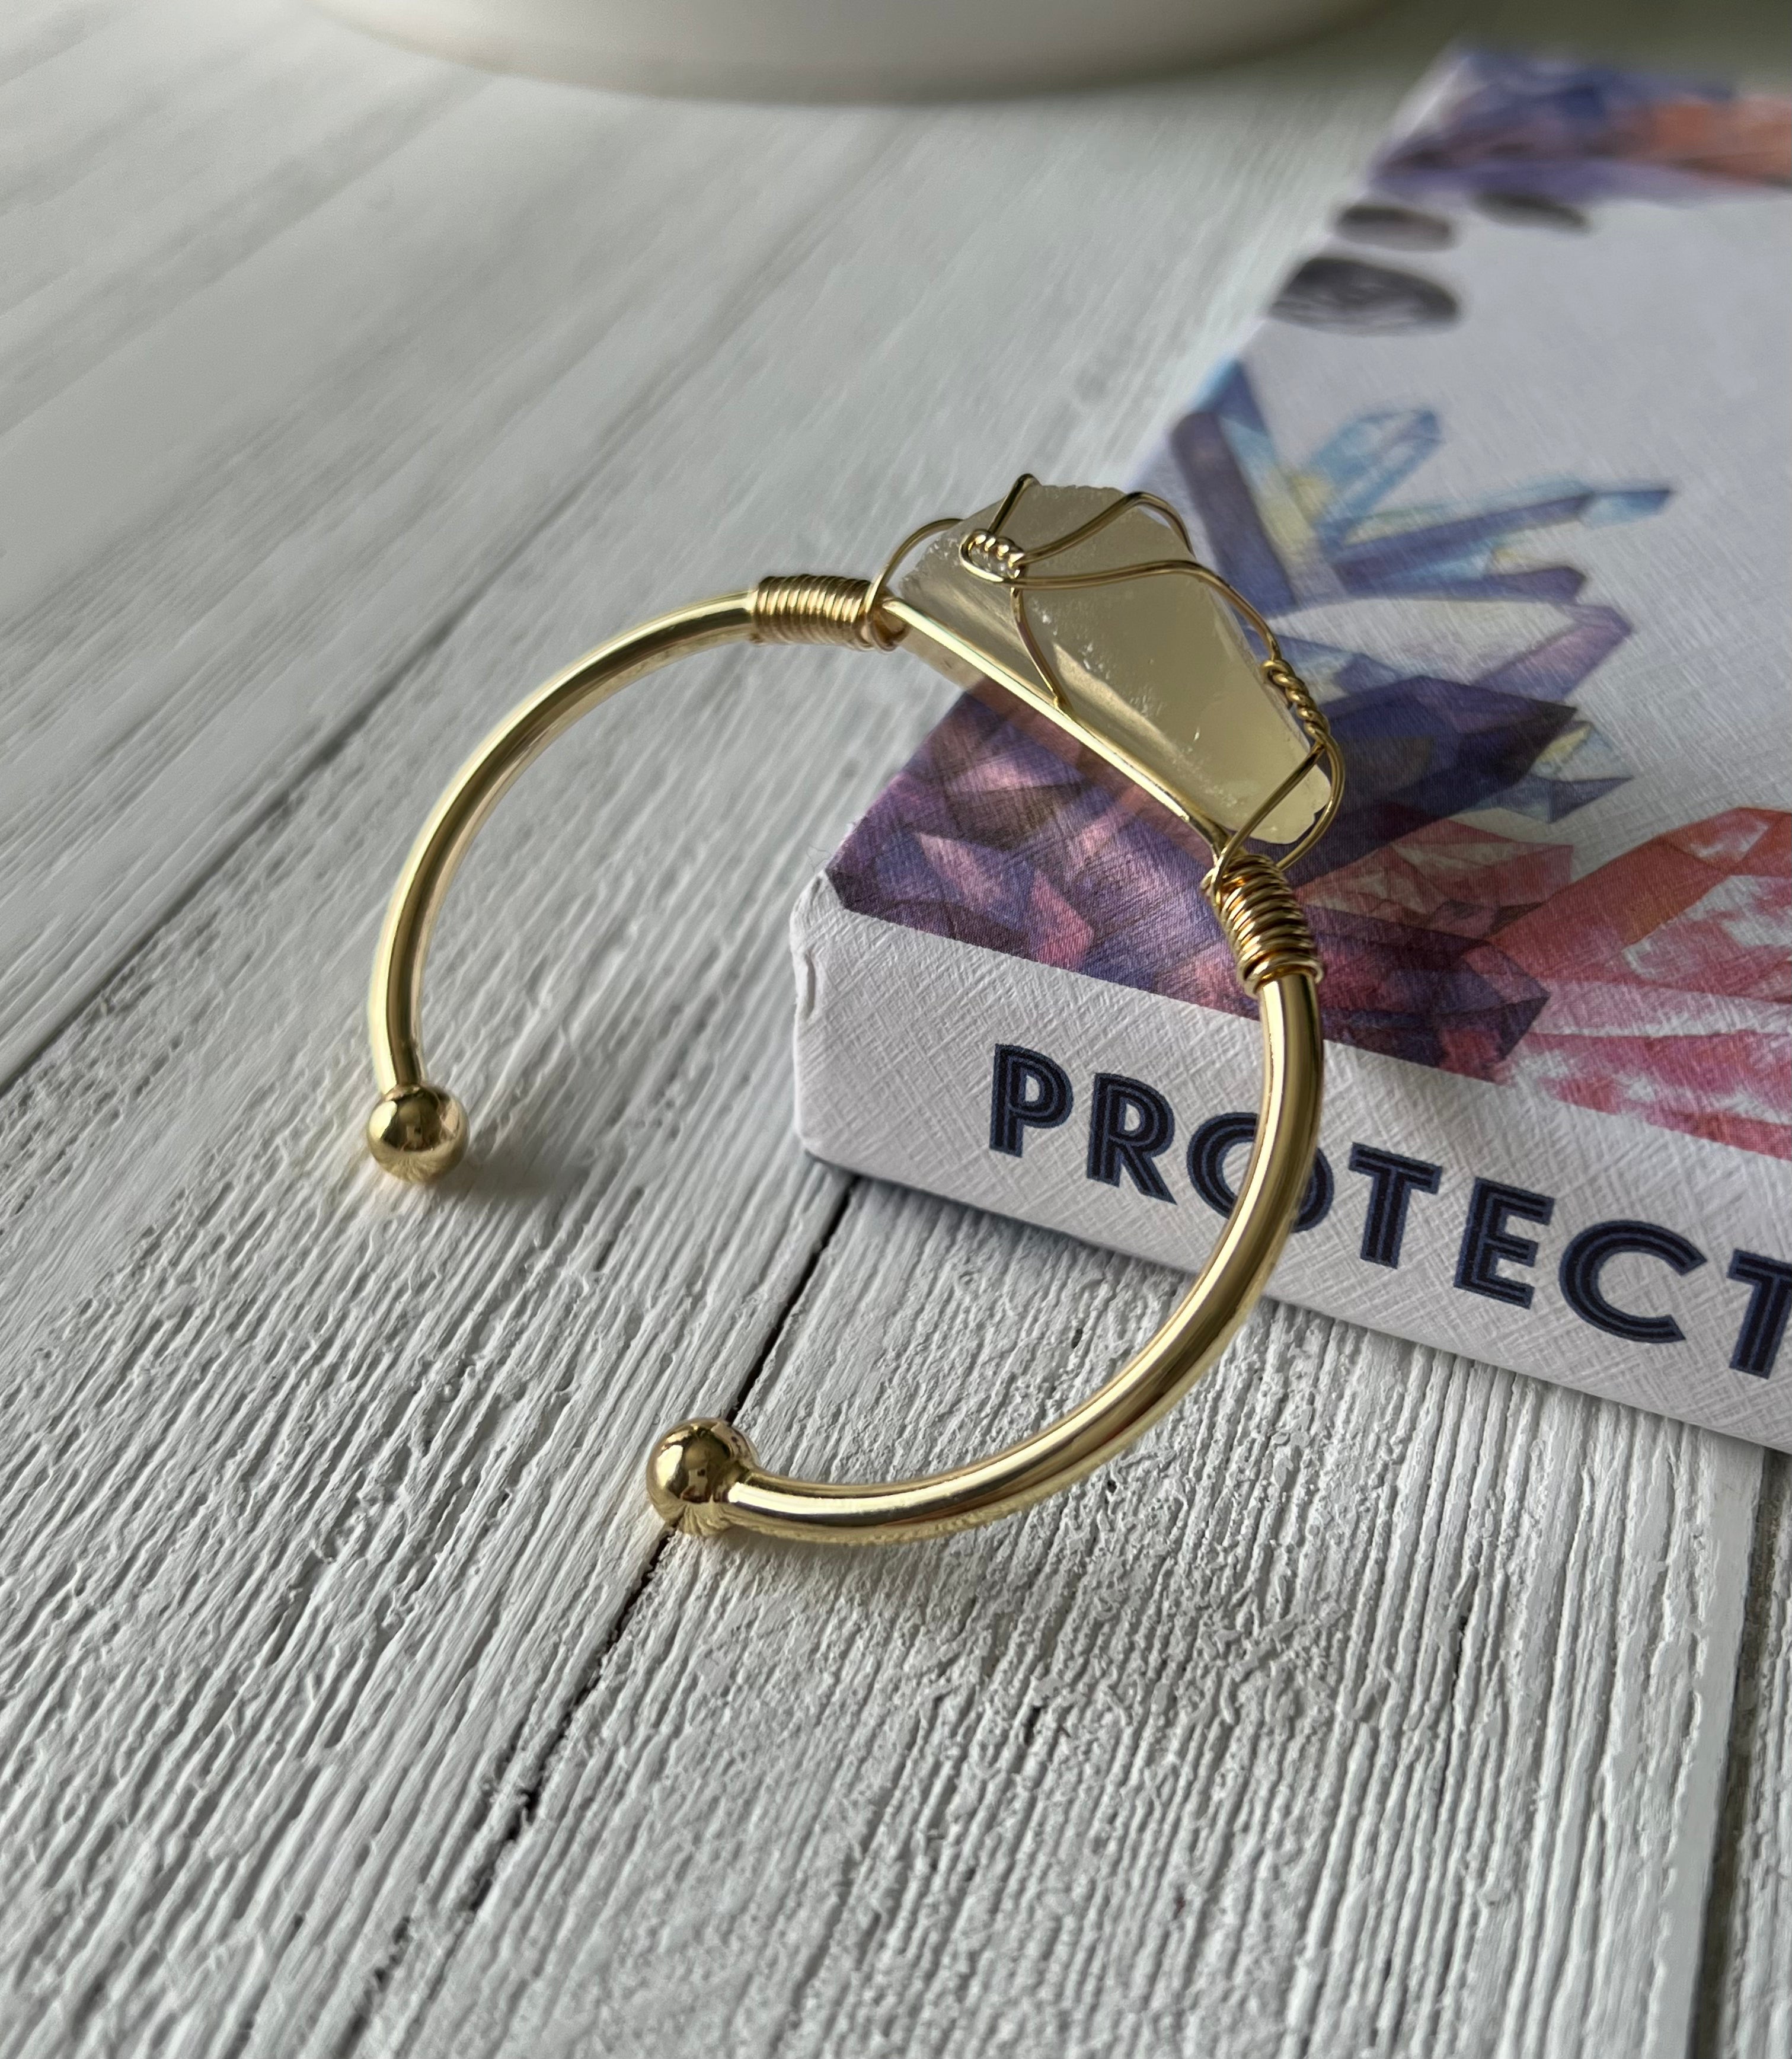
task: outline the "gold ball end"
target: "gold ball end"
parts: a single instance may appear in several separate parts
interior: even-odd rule
[[[451,1093],[426,1083],[395,1088],[383,1095],[368,1120],[366,1135],[372,1155],[382,1168],[400,1179],[424,1183],[442,1177],[461,1160],[468,1140],[468,1122],[463,1106]]]
[[[666,1523],[690,1535],[714,1535],[728,1526],[723,1499],[728,1489],[758,1464],[752,1446],[743,1434],[726,1422],[700,1419],[679,1425],[660,1438],[650,1455],[647,1468],[647,1493],[655,1511]]]

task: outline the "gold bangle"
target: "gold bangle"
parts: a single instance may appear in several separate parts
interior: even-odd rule
[[[373,1065],[381,1096],[367,1125],[373,1157],[399,1177],[430,1181],[452,1169],[466,1148],[467,1118],[454,1096],[428,1081],[420,1043],[420,982],[432,924],[466,848],[506,788],[552,740],[611,693],[674,659],[739,640],[910,649],[962,685],[999,687],[1102,758],[1207,840],[1216,856],[1204,886],[1232,951],[1242,985],[1258,1002],[1264,1065],[1256,1138],[1236,1201],[1207,1263],[1158,1331],[1105,1385],[1061,1420],[1006,1449],[944,1473],[883,1484],[842,1484],[784,1477],[764,1470],[743,1433],[725,1421],[693,1420],[665,1434],[648,1457],[647,1492],[663,1519],[695,1535],[729,1528],[846,1543],[920,1538],[967,1528],[1018,1510],[1085,1476],[1155,1424],[1217,1359],[1255,1303],[1280,1254],[1307,1185],[1317,1141],[1323,1073],[1316,948],[1283,870],[1321,835],[1338,809],[1344,771],[1325,720],[1258,611],[1197,558],[1175,511],[1148,495],[1043,485],[1024,475],[1002,502],[970,519],[930,522],[906,537],[877,578],[783,576],[657,618],[595,649],[542,686],[486,738],[450,783],[416,842],[393,892],[375,960],[369,1007]],[[1252,844],[1252,838],[1282,845],[1280,860]],[[1240,623],[1256,635],[1262,655],[1249,651]]]

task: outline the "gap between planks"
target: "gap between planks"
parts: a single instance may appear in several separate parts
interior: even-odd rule
[[[0,780],[10,896],[0,917],[0,1071],[10,1073],[77,1010],[293,780],[293,773],[586,482],[602,449],[650,428],[687,377],[789,273],[891,145],[889,121],[876,115],[810,116],[783,126],[737,112],[703,124],[630,104],[496,80],[453,98],[418,132],[84,372],[0,439],[0,480],[18,532],[0,564],[12,602],[6,715],[16,743]],[[372,70],[460,75],[369,45]],[[759,161],[749,185],[727,175],[749,145]],[[607,183],[609,205],[582,205],[591,181]]]
[[[954,476],[942,492],[974,486],[1013,446],[1069,465],[1113,434],[1007,369],[1045,348],[1125,422],[1183,333],[1191,278],[1212,273],[1220,241],[1184,237],[1168,265],[1116,263],[1076,285],[1041,266],[1037,242],[1062,216],[968,176],[963,140],[982,125],[943,118],[961,153],[910,153],[917,231],[818,326],[816,290],[882,211],[873,190],[693,376],[687,407],[605,459],[580,500],[84,1013],[5,1100],[7,1260],[17,1293],[7,1404],[18,1440],[0,1479],[10,1522],[40,1538],[8,1644],[0,1750],[39,1768],[7,1789],[0,1952],[46,2037],[90,2047],[166,2033],[278,2049],[301,2023],[326,2050],[355,2005],[356,1970],[452,1908],[489,1823],[559,1720],[571,1683],[657,1536],[640,1506],[636,1453],[744,1365],[836,1177],[802,1164],[787,1131],[788,976],[775,942],[798,886],[942,703],[900,667],[854,671],[849,691],[815,697],[839,675],[822,653],[754,665],[751,702],[738,691],[745,659],[624,698],[599,727],[612,768],[603,825],[583,806],[593,743],[571,744],[530,774],[529,802],[500,813],[458,890],[438,950],[432,998],[474,1056],[454,1069],[476,1119],[476,1183],[439,1197],[393,1196],[373,1182],[353,1141],[366,1091],[358,1003],[372,906],[445,769],[413,746],[448,723],[469,735],[491,718],[494,681],[545,671],[589,632],[580,568],[608,567],[625,615],[664,599],[669,541],[691,585],[722,583],[769,535],[792,537],[791,558],[873,548],[916,492],[906,452],[918,411],[938,436],[936,365],[951,364]],[[1036,185],[1061,201],[1102,181],[1176,217],[1161,146],[1182,118],[1178,96],[1111,129],[1097,111],[1010,134],[1033,138]],[[674,537],[636,512],[656,476],[676,475],[712,513]],[[716,1173],[667,1175],[683,1136],[727,1139]],[[1232,161],[1247,184],[1272,145],[1253,137]],[[801,731],[814,768],[789,779],[787,738]],[[1095,319],[1117,289],[1125,330]],[[562,824],[551,843],[531,834],[538,817]]]
[[[66,1062],[43,1065],[39,1077],[27,1080],[7,1101],[11,1139],[18,1140],[23,1130],[35,1130],[41,1136],[44,1150],[26,1154],[37,1159],[37,1199],[47,1198],[42,1169],[53,1157],[81,1157],[82,1151],[107,1151],[106,1137],[115,1137],[115,1122],[113,1122],[113,1108],[130,1106],[110,1090],[130,1085],[117,1065],[121,1056],[129,1056],[126,1045],[133,1018],[158,1018],[158,1023],[150,1023],[153,1033],[165,1041],[165,1050],[143,1050],[135,1056],[143,1075],[133,1089],[141,1106],[144,1095],[161,1095],[163,1112],[168,1112],[169,1093],[157,1085],[157,1074],[164,1077],[171,1065],[193,1077],[193,1062],[181,1055],[183,1044],[201,1044],[214,1033],[204,1023],[204,1011],[189,1016],[183,1009],[171,1009],[158,1003],[157,988],[168,978],[172,968],[196,981],[214,1009],[232,1005],[229,986],[208,986],[207,978],[217,978],[206,969],[206,939],[226,935],[234,918],[229,914],[229,896],[222,896],[222,887],[233,881],[241,890],[253,890],[269,904],[275,904],[283,890],[282,879],[290,879],[295,860],[281,828],[297,828],[300,822],[314,824],[329,819],[329,808],[319,818],[319,786],[329,783],[325,776],[339,771],[338,758],[344,752],[352,759],[367,739],[357,728],[335,753],[317,762],[317,774],[290,802],[290,824],[275,818],[264,830],[239,843],[233,858],[214,873],[214,883],[182,902],[181,914],[173,925],[165,925],[151,946],[105,990],[105,1001],[99,1009],[89,1009],[80,1023],[70,1027],[70,1037],[68,1037],[68,1047],[52,1055]],[[148,1168],[153,1177],[144,1176],[144,1167],[119,1158],[117,1187],[122,1193],[97,1195],[92,1165],[83,1172],[79,1167],[49,1179],[53,1191],[59,1180],[72,1180],[72,1186],[64,1188],[63,1223],[78,1221],[85,1215],[85,1208],[68,1213],[74,1187],[99,1203],[92,1214],[110,1226],[103,1237],[97,1237],[93,1225],[86,1225],[86,1237],[76,1236],[76,1250],[100,1260],[97,1275],[88,1275],[93,1284],[86,1289],[86,1297],[67,1307],[71,1316],[78,1309],[82,1324],[90,1324],[89,1332],[82,1334],[81,1328],[62,1328],[62,1343],[74,1355],[81,1355],[83,1350],[90,1354],[107,1340],[107,1324],[128,1324],[129,1320],[142,1320],[142,1308],[133,1314],[129,1298],[114,1292],[117,1287],[157,1287],[157,1296],[150,1301],[150,1322],[173,1324],[178,1329],[187,1323],[191,1329],[193,1304],[189,1304],[185,1312],[179,1304],[179,1292],[192,1293],[192,1287],[181,1287],[181,1253],[169,1239],[174,1225],[191,1236],[205,1237],[210,1220],[203,1207],[193,1207],[193,1199],[209,1178],[221,1169],[221,1157],[217,1157],[235,1124],[205,1107],[201,1080],[200,1086],[188,1089],[188,1109],[189,1118],[193,1118],[193,1135],[185,1141],[185,1149],[161,1147],[160,1157]],[[164,1945],[172,1951],[161,1969],[161,1980],[175,1981],[175,1988],[163,1987],[163,1993],[179,1993],[179,1981],[189,1981],[185,1993],[204,2018],[204,2008],[209,2005],[220,2005],[231,1993],[231,1955],[235,1947],[230,1931],[213,1931],[209,1959],[205,1949],[193,1955],[193,1934],[181,1935],[178,1913],[175,1913],[175,1927],[171,1931],[163,1931]],[[352,1058],[344,1058],[342,1045],[334,1051],[327,1069],[320,1077],[314,1052],[306,1052],[296,1071],[300,1073],[295,1081],[290,1081],[276,1095],[276,1105],[283,1109],[297,1109],[302,1121],[305,1110],[315,1105],[335,1105],[338,1100],[353,1101],[356,1065]],[[449,655],[449,647],[469,639],[476,645],[484,633],[492,655],[514,655],[505,648],[503,636],[491,636],[476,622],[466,622],[435,655],[416,667],[416,678],[398,679],[393,687],[393,700],[403,700],[408,693],[414,707],[431,704],[431,694],[422,690]],[[586,973],[596,974],[600,996],[608,1004],[620,1000],[620,1023],[618,1023],[618,1049],[625,1053],[631,1041],[628,1018],[633,1012],[627,985],[619,992],[615,989],[607,944],[593,958],[587,942],[581,961]],[[511,1091],[523,1089],[528,1105],[520,1111],[526,1122],[537,1123],[539,1129],[553,1105],[529,1093],[528,1073],[540,1069],[535,1062],[542,1058],[542,1030],[537,1026],[523,1035],[526,1047],[533,1037],[533,1057],[521,1072],[511,1071]],[[563,950],[567,931],[576,939],[581,934],[581,924],[587,938],[595,924],[601,929],[601,911],[587,896],[568,912],[568,919],[559,930],[552,926],[543,940],[550,950]],[[253,1300],[239,1299],[228,1317],[237,1348],[249,1347],[253,1352],[257,1340],[257,1323],[268,1320],[268,1312],[261,1312],[261,1316],[253,1313]],[[476,998],[486,998],[486,1001],[496,1001],[499,995],[492,980],[479,980],[469,989],[464,980],[456,985],[452,975],[442,989],[463,1008]],[[119,1276],[119,1255],[124,1250],[124,1241],[133,1233],[153,1239],[139,1272],[131,1272],[138,1260],[133,1260]],[[486,1161],[486,1171],[496,1177],[496,1186],[502,1191],[504,1177],[512,1177],[518,1172],[514,1153],[509,1160],[509,1173],[504,1169],[504,1132],[500,1130],[496,1151]],[[290,1144],[276,1142],[271,1173],[295,1173],[303,1180],[305,1168],[305,1148],[299,1153],[299,1164],[290,1159]],[[68,1095],[68,1109],[85,1114],[86,1126],[78,1126],[78,1129],[58,1129],[51,1105],[58,1095]],[[297,1016],[318,1004],[315,986],[300,986],[287,994],[283,1005]],[[241,1065],[228,1066],[221,1074],[225,1089],[238,1093],[257,1087],[254,1076],[243,1071]],[[686,705],[703,709],[711,719],[724,715],[725,699],[695,691],[686,697]],[[154,2006],[157,1974],[138,1965],[137,2000]],[[57,1209],[50,1210],[50,1221],[14,1227],[30,1227],[25,1243],[42,1252],[46,1248],[46,1231],[54,1229]],[[115,1834],[128,1841],[147,1827],[142,1818],[132,1818],[129,1814],[113,1818]],[[315,1322],[337,1326],[343,1321],[339,1310],[326,1294],[321,1308],[311,1309]],[[546,1065],[554,1069],[575,1062],[575,1055],[554,1045],[552,1036],[547,1038]],[[269,1042],[276,1056],[293,1056],[291,1032],[275,1032]],[[381,735],[392,735],[392,723],[384,720],[392,711],[383,708],[368,722],[368,731],[381,731]],[[193,1450],[189,1457],[194,1460],[197,1480],[204,1480],[209,1457],[215,1465],[217,1461],[204,1450]],[[473,1463],[482,1464],[484,1455],[492,1450],[492,1439],[480,1444],[477,1436],[467,1446]],[[509,1032],[502,1032],[497,1011],[486,1022],[485,1030],[502,1040],[516,1036],[515,1019]],[[474,683],[456,688],[466,707],[479,707],[480,691]],[[610,1245],[599,1241],[599,1250],[614,1250],[614,1238],[626,1237],[626,1221],[603,1231],[603,1237],[610,1237]],[[380,1377],[368,1358],[352,1359],[352,1368],[359,1377]],[[145,1659],[155,1659],[154,1623],[143,1625],[146,1643],[141,1646]],[[290,1236],[290,1216],[282,1222],[263,1212],[257,1220],[270,1230],[277,1222],[280,1233]],[[68,1254],[64,1254],[64,1265],[50,1267],[51,1276],[59,1273],[65,1280],[81,1276],[81,1269],[68,1266]],[[817,1964],[827,1976],[838,1984],[838,1958],[823,1958]],[[838,507],[830,507],[815,516],[815,530],[826,533],[822,512],[838,527]],[[363,838],[358,849],[343,856],[364,859],[368,850],[379,842],[379,838]],[[836,1436],[853,1434],[853,1420],[850,1420],[850,1410],[834,1424]],[[614,1129],[614,1116],[606,1113],[593,1131],[595,1137],[606,1137]],[[1049,447],[1053,436],[1065,437],[1063,425],[1053,422],[1046,435],[1040,435],[1040,447]],[[102,2023],[104,2009],[119,2001],[119,1995],[99,1995],[99,2013],[90,2022]],[[486,1901],[486,1932],[492,1929],[504,1914]],[[244,959],[241,951],[224,951],[238,969],[253,965],[253,958]],[[269,1406],[279,1411],[281,1388],[271,1385],[266,1392]],[[618,548],[618,540],[612,535],[607,549],[615,552],[619,563],[629,557],[626,548]],[[160,1541],[179,1552],[179,1529],[171,1530]],[[117,1948],[121,1952],[118,1969],[127,1973],[133,1960],[123,1943]],[[193,1401],[204,1399],[204,1377],[206,1377],[206,1367],[199,1367],[200,1383],[193,1388]],[[336,1268],[336,1292],[348,1296],[350,1284]],[[244,1543],[256,1540],[256,1525],[245,1527],[239,1523],[239,1536]],[[626,888],[633,860],[618,864],[618,875]],[[557,1455],[560,1464],[579,1464],[579,1454],[563,1451]],[[221,1786],[213,1807],[221,1810],[226,1806],[229,1790]],[[94,1458],[90,1444],[86,1459],[77,1443],[74,1446],[74,1465],[86,1464],[86,1458]],[[1324,1998],[1324,1980],[1315,1989],[1312,1981],[1306,1981],[1303,1993],[1317,1993]],[[1038,1736],[1042,1715],[1029,1715],[1030,1736]],[[289,2000],[308,1989],[302,1978],[297,1988],[285,1985]],[[12,1182],[14,1204],[23,1205],[21,1184]],[[261,2035],[278,2021],[278,2015],[261,2020]],[[640,576],[640,567],[636,560],[636,585],[642,587],[643,591],[651,581]],[[500,591],[508,584],[500,578],[488,600],[499,599]],[[42,1294],[34,1303],[38,1319],[46,1312]],[[350,864],[340,868],[340,878],[357,877]],[[563,780],[557,793],[571,794],[572,780]],[[974,440],[967,425],[972,422],[972,409],[966,408],[966,440]],[[456,1507],[456,1491],[449,1487],[446,1507]],[[654,1595],[647,1595],[640,1613],[651,1612]],[[239,1198],[254,1192],[241,1183],[236,1187]],[[212,1985],[203,1977],[207,1965],[214,1966],[217,1972],[212,1974]],[[161,1591],[160,1608],[169,1610],[169,1595]],[[319,951],[319,964],[330,964],[329,951]],[[528,883],[529,872],[519,873],[513,883]],[[528,552],[512,572],[525,572]],[[607,1701],[603,1687],[593,1695],[593,1701]],[[43,1372],[50,1378],[57,1363],[45,1363]],[[514,1207],[528,1207],[522,1197],[513,1197]],[[54,1551],[57,1541],[46,1531],[46,1544]],[[113,1643],[125,1633],[113,1623]],[[445,2017],[435,2017],[437,2031],[445,2026]],[[793,507],[796,501],[786,494],[783,507]],[[552,877],[543,877],[542,887],[554,886]],[[325,985],[336,980],[336,972],[325,973]],[[755,1141],[751,1151],[763,1151],[764,1141]],[[814,1978],[800,1993],[814,1993]],[[738,522],[735,529],[744,534],[750,525]],[[70,1683],[70,1691],[78,1695],[78,1678]],[[496,1445],[503,1448],[503,1430],[496,1433]],[[474,1328],[478,1328],[478,1307],[472,1315]],[[632,1692],[643,1691],[643,1682],[632,1683]],[[985,429],[984,443],[998,443]],[[303,1365],[286,1367],[289,1372],[303,1372]],[[342,1194],[334,1196],[332,1205],[340,1207]],[[1141,383],[1141,374],[1133,372],[1133,383]],[[364,775],[371,791],[372,770]],[[31,1170],[28,1168],[25,1186],[31,1186]],[[325,1573],[305,1576],[307,1579],[321,1579]],[[113,1330],[128,1344],[128,1336],[124,1336],[124,1330]],[[846,1408],[842,1400],[834,1402],[834,1409]],[[173,1105],[179,1109],[179,1094],[173,1097]],[[320,1993],[315,1984],[309,1987],[311,1996]],[[157,1251],[157,1237],[163,1240],[163,1248]],[[696,1359],[703,1362],[703,1348],[696,1351]],[[605,1711],[593,1711],[593,1715],[607,1715],[607,1702]],[[293,1293],[293,1283],[287,1284],[285,1293]],[[639,799],[651,799],[651,787]],[[389,1853],[381,1863],[394,1863]],[[649,1416],[649,1427],[657,1427],[657,1421]],[[453,1523],[444,1536],[453,1536]],[[563,1595],[563,1609],[571,1603]],[[78,1780],[70,1791],[80,1791]],[[188,1892],[201,1892],[197,1886],[189,1886]],[[739,535],[729,548],[738,548]],[[303,1450],[305,1441],[301,1437],[298,1450]],[[665,1635],[665,1624],[661,1623],[660,1635]],[[557,1718],[548,1711],[551,1724]],[[209,1864],[210,1853],[201,1853]],[[354,844],[354,837],[346,838],[346,842]],[[626,1336],[626,1316],[621,1333]],[[256,2022],[256,2017],[245,2017],[247,2022]],[[515,964],[515,951],[511,954],[511,964]],[[17,1481],[17,1465],[11,1478]],[[124,1991],[124,1999],[129,1999],[129,1991]],[[315,1095],[321,1095],[321,1101],[314,1101]],[[268,1890],[261,1890],[265,1902]],[[318,1591],[311,1587],[309,1596]],[[894,1575],[886,1575],[883,1579],[894,1579]],[[1691,1858],[1691,1845],[1686,1849]],[[39,1692],[42,1692],[42,1680],[39,1680]],[[486,607],[486,614],[490,614],[490,607]],[[546,636],[542,636],[542,643],[546,643]],[[754,1022],[760,1022],[760,1018],[754,1018]],[[1567,1420],[1574,1420],[1574,1416],[1567,1416]],[[89,1579],[93,1579],[93,1573],[89,1573]],[[888,731],[886,731],[886,741],[888,741]]]
[[[1741,1574],[1727,1521],[1758,1455],[1713,1437],[1283,1308],[1267,1308],[1170,1424],[1046,1511],[966,1538],[877,1555],[812,1553],[751,1539],[674,1543],[557,1760],[530,1837],[512,1848],[470,1929],[417,1938],[373,2021],[376,2049],[423,2054],[718,2049],[755,2055],[1401,2051],[1681,2052],[1692,1997],[1700,1894],[1721,1773]],[[779,1345],[746,1425],[775,1464],[874,1474],[946,1463],[1065,1405],[1157,1319],[1173,1283],[1160,1271],[867,1182]]]
[[[534,1766],[508,1820],[498,1827],[489,1854],[467,1890],[459,1912],[464,1925],[476,1920],[507,1855],[532,1826],[544,1794],[583,1710],[599,1686],[605,1665],[617,1649],[663,1561],[675,1533],[666,1530],[650,1550],[633,1586],[619,1605],[607,1635],[569,1697],[563,1711]],[[753,1394],[842,1223],[860,1180],[848,1174],[814,1237],[809,1254],[765,1333],[764,1340],[731,1399],[713,1411],[722,1420],[737,1421]],[[384,1993],[400,1964],[402,1951],[377,1970],[369,1985],[375,1998]],[[352,2050],[374,2019],[371,2006],[341,2049]],[[430,2000],[445,1973],[448,1954],[442,1954]]]
[[[1747,1588],[1747,1617],[1739,1651],[1723,1804],[1706,1916],[1692,2051],[1694,2059],[1783,2059],[1792,2049],[1792,1456],[1765,1452]]]

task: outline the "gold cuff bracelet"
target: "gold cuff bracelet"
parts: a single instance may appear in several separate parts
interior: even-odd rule
[[[1258,1000],[1264,1065],[1256,1138],[1236,1204],[1208,1261],[1154,1336],[1100,1389],[1059,1420],[1005,1449],[944,1473],[888,1483],[833,1484],[768,1472],[741,1432],[725,1421],[692,1420],[662,1436],[647,1460],[647,1493],[663,1519],[691,1533],[740,1529],[845,1543],[918,1538],[967,1528],[1018,1510],[1085,1476],[1159,1420],[1218,1356],[1260,1295],[1282,1250],[1307,1185],[1317,1141],[1323,1072],[1317,951],[1283,870],[1321,836],[1338,809],[1344,771],[1326,722],[1260,613],[1196,556],[1176,511],[1149,494],[1044,486],[1025,475],[1000,504],[970,519],[930,522],[905,539],[877,578],[783,576],[663,615],[601,646],[540,687],[486,738],[452,780],[412,846],[388,908],[372,971],[369,1027],[380,1098],[367,1126],[373,1157],[400,1178],[430,1181],[456,1165],[467,1143],[466,1115],[454,1096],[428,1081],[420,1045],[420,982],[432,924],[468,845],[508,785],[554,738],[615,691],[676,658],[739,640],[911,650],[959,684],[986,691],[992,683],[1095,753],[1208,841],[1215,857],[1204,885],[1233,953],[1241,985]]]

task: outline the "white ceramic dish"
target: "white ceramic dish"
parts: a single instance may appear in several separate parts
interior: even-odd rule
[[[1144,74],[1263,48],[1363,10],[1364,0],[317,0],[329,13],[384,38],[482,66],[648,93],[786,100],[960,97],[1079,85]]]

